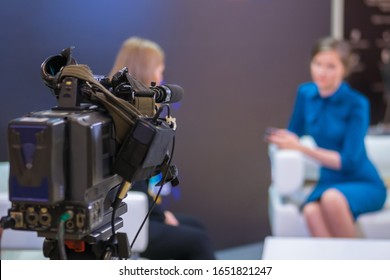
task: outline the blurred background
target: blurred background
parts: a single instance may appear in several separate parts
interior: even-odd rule
[[[185,91],[184,99],[172,108],[178,123],[174,161],[179,169],[180,187],[166,203],[174,211],[192,214],[200,218],[208,229],[216,249],[220,249],[262,241],[270,233],[267,210],[267,190],[270,183],[270,170],[267,153],[267,146],[263,139],[263,131],[270,126],[286,127],[295,97],[295,91],[299,83],[309,80],[309,54],[314,41],[331,33],[331,1],[321,0],[186,0],[83,0],[52,1],[46,0],[21,0],[7,1],[1,0],[0,21],[0,80],[2,100],[0,104],[0,161],[8,160],[6,140],[8,122],[29,112],[49,109],[56,105],[55,98],[43,83],[40,76],[40,65],[49,56],[58,54],[64,47],[75,46],[73,54],[78,63],[88,65],[95,74],[106,75],[112,67],[116,54],[124,40],[131,36],[145,37],[159,43],[166,52],[165,82],[181,85]]]

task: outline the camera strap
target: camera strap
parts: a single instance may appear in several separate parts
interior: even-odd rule
[[[154,98],[142,97],[135,97],[134,100],[134,106],[140,110],[145,115],[151,117],[155,114],[155,102]]]
[[[68,76],[77,78],[86,81],[92,90],[90,94],[94,95],[90,97],[99,101],[109,112],[115,125],[117,142],[122,143],[130,129],[132,128],[138,118],[142,116],[141,110],[139,110],[133,105],[125,100],[118,98],[114,95],[96,80],[95,79],[90,69],[87,65],[78,64],[76,65],[71,65],[65,66],[61,72],[60,80],[61,79]],[[139,101],[139,105],[146,109],[150,109],[152,105],[146,100],[144,101]]]

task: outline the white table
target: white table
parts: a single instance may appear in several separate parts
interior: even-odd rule
[[[390,239],[357,239],[335,238],[317,238],[295,237],[272,237],[270,236],[265,239],[264,243],[262,259],[273,260],[390,260]]]

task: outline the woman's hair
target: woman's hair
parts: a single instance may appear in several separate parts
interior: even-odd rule
[[[117,55],[114,65],[109,75],[110,78],[117,72],[126,67],[127,67],[130,74],[143,83],[148,86],[153,82],[153,74],[156,68],[161,65],[164,65],[164,61],[165,57],[164,52],[160,46],[156,43],[152,41],[145,39],[137,37],[131,37],[123,43],[119,52]]]
[[[346,74],[344,75],[346,76],[348,75],[351,69],[352,65],[352,57],[351,48],[348,42],[344,40],[340,40],[330,37],[326,37],[318,40],[316,44],[314,46],[312,50],[311,56],[311,60],[319,53],[325,51],[336,51],[339,55],[341,61],[344,66]]]

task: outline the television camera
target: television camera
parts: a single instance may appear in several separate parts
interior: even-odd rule
[[[177,180],[177,168],[171,164],[175,130],[175,119],[170,116],[168,103],[179,101],[183,93],[182,88],[176,85],[154,86],[147,87],[129,74],[126,67],[110,78],[103,76],[95,76],[87,65],[79,65],[72,56],[72,48],[66,48],[58,55],[48,57],[41,65],[41,75],[44,82],[54,94],[57,100],[57,106],[49,110],[33,112],[11,121],[8,126],[8,141],[10,166],[9,187],[9,199],[12,203],[7,216],[2,218],[2,228],[11,228],[15,230],[36,231],[38,236],[45,238],[43,249],[44,255],[52,259],[100,259],[127,258],[131,255],[126,233],[115,232],[124,224],[120,216],[127,211],[127,205],[122,201],[134,182],[148,179],[162,171],[164,178],[160,184]],[[160,116],[165,107],[169,113],[165,119]]]

